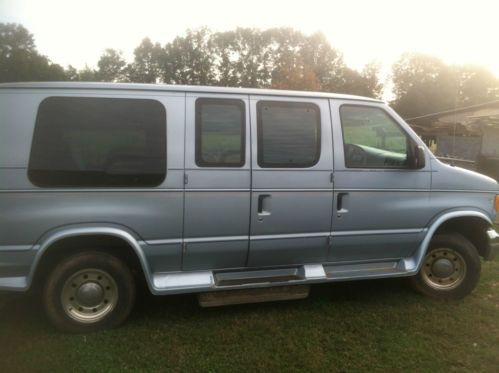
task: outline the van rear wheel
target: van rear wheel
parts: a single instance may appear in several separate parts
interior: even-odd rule
[[[43,296],[46,313],[51,322],[60,330],[75,333],[81,333],[116,327],[125,321],[132,309],[135,297],[135,283],[129,268],[117,257],[101,252],[84,252],[67,258],[58,264],[55,270],[49,274],[44,290]]]
[[[471,293],[476,286],[479,280],[481,267],[480,259],[476,248],[470,241],[460,234],[454,233],[436,235],[430,242],[430,246],[423,260],[421,268],[416,276],[411,277],[411,284],[417,291],[425,295],[433,298],[448,299],[460,299]]]

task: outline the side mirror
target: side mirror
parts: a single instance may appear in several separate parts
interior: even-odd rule
[[[425,167],[425,150],[423,146],[418,145],[414,147],[413,160],[412,164],[414,169],[421,169]]]

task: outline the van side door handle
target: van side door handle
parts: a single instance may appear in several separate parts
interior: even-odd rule
[[[349,193],[338,193],[337,198],[337,212],[338,214],[347,213],[348,211],[349,210],[345,208],[346,202],[349,195]]]
[[[259,217],[261,217],[271,215],[271,195],[267,194],[262,194],[258,196],[258,213]]]

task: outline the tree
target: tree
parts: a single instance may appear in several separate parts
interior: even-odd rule
[[[446,65],[436,57],[419,54],[404,54],[400,60],[392,67],[393,92],[396,97],[392,103],[395,109],[400,112],[402,116],[413,117],[480,103],[493,100],[499,98],[499,80],[491,72],[484,68],[470,65],[460,66]]]
[[[499,78],[497,78],[488,70],[480,66],[466,65],[464,66],[457,67],[459,79],[459,106],[468,106],[494,100],[499,98]]]
[[[393,92],[396,99],[391,103],[397,111],[404,117],[413,117],[430,113],[451,109],[458,106],[458,79],[456,70],[444,64],[442,61],[435,57],[422,54],[404,54],[401,58],[392,68]]]
[[[383,85],[379,79],[380,67],[380,63],[372,62],[365,65],[361,73],[361,78],[363,79],[364,83],[365,90],[362,94],[369,97],[380,98],[382,94]]]
[[[314,71],[309,66],[302,63],[299,61],[288,61],[289,64],[284,63],[282,64],[272,80],[272,88],[277,89],[299,90],[306,91],[320,91],[321,89],[319,81],[316,76]]]
[[[64,70],[60,65],[54,64],[46,57],[39,54],[36,49],[33,36],[27,29],[20,25],[11,23],[0,23],[0,82],[31,81],[65,80],[65,75]]]
[[[101,81],[115,82],[122,81],[126,81],[126,71],[125,73],[126,62],[123,57],[121,51],[114,50],[109,48],[103,53],[98,62],[98,70],[96,74],[98,79]]]
[[[146,38],[134,49],[134,62],[127,64],[121,52],[113,49],[106,49],[97,63],[98,69],[86,67],[79,71],[70,64],[65,70],[37,53],[32,35],[20,25],[3,25],[5,30],[0,29],[0,70],[0,79],[23,80],[124,81],[147,83],[163,82],[173,84],[212,85],[243,87],[310,90],[352,93],[376,97],[380,93],[381,86],[377,78],[378,68],[370,64],[361,72],[348,68],[339,52],[331,46],[323,34],[317,33],[308,36],[299,31],[289,28],[275,28],[264,30],[249,28],[238,28],[232,31],[213,33],[206,27],[195,30],[187,30],[185,35],[177,37],[163,47]]]
[[[306,38],[303,43],[300,53],[304,62],[314,73],[319,82],[321,91],[338,92],[342,89],[345,89],[344,76],[346,67],[342,55],[335,49],[331,47],[324,34],[320,33],[315,33]]]
[[[144,38],[141,43],[134,51],[134,62],[126,67],[126,73],[128,80],[133,82],[148,83],[157,83],[161,77],[162,73],[162,64],[164,60],[164,52],[159,43],[155,43],[153,44],[149,38]]]
[[[235,72],[239,82],[239,86],[253,88],[262,88],[271,86],[271,74],[272,70],[275,65],[272,47],[272,35],[271,31],[261,31],[257,29],[245,28],[237,28],[235,34],[235,38],[233,46],[233,53],[238,57],[235,62]]]
[[[195,30],[188,30],[186,36],[176,38],[165,46],[162,64],[163,74],[162,76],[165,83],[176,84],[211,85],[215,83],[215,48],[213,35],[209,29],[205,28]]]
[[[72,81],[76,81],[80,80],[79,77],[79,73],[77,69],[71,65],[68,65],[66,69],[65,70],[65,74],[66,80]]]
[[[344,93],[370,97],[379,98],[383,87],[378,77],[379,73],[379,64],[371,63],[365,66],[361,72],[351,69],[346,66],[344,66],[340,73],[341,74],[338,78],[338,85],[334,91],[340,93]]]
[[[224,86],[253,87],[253,88],[270,86],[271,71],[270,38],[269,32],[263,32],[257,29],[247,28],[238,28],[234,31],[231,31],[215,34],[214,39],[215,61],[215,68],[217,79],[216,84]]]
[[[79,81],[90,82],[99,81],[98,75],[96,70],[93,69],[86,65],[85,66],[82,70],[78,71],[78,79]]]

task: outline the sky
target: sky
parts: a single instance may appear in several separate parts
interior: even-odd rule
[[[95,67],[99,57],[106,48],[120,49],[128,60],[133,59],[133,49],[147,36],[163,45],[190,28],[207,26],[214,31],[225,31],[240,27],[254,27],[262,29],[281,26],[292,27],[308,34],[319,31],[324,33],[333,47],[342,52],[346,62],[351,68],[360,69],[369,62],[376,61],[381,65],[384,77],[389,73],[391,65],[405,52],[420,52],[435,55],[447,63],[458,64],[475,64],[485,66],[499,77],[499,0],[431,0],[398,1],[394,0],[331,0],[327,1],[313,0],[263,0],[240,1],[214,0],[196,1],[192,0],[170,1],[142,0],[138,1],[114,0],[0,0],[0,22],[13,22],[22,24],[34,35],[38,50],[55,62],[65,66],[70,64],[78,68],[86,66]]]

